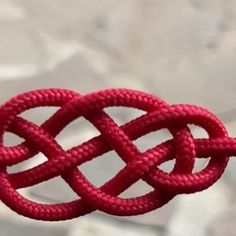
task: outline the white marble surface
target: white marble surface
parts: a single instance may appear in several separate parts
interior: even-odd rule
[[[175,0],[171,1],[159,0],[45,0],[38,1],[26,0],[0,0],[0,103],[20,92],[38,88],[59,87],[73,89],[81,93],[112,87],[123,87],[137,89],[152,93],[171,103],[192,103],[201,105],[220,115],[232,136],[236,135],[235,117],[236,88],[236,0]],[[158,228],[146,229],[143,225],[143,230],[148,230],[142,235],[162,235],[166,236],[187,235],[210,236],[219,235],[214,227],[220,227],[220,219],[226,215],[231,206],[235,205],[236,161],[232,160],[222,180],[214,187],[200,194],[178,197],[170,204],[157,211],[138,217],[128,219],[141,225],[148,224]],[[118,219],[112,218],[112,223],[98,214],[95,218],[89,216],[85,218],[63,223],[54,224],[40,223],[23,218],[18,219],[11,211],[0,204],[2,228],[6,227],[4,235],[13,233],[12,229],[16,227],[16,232],[32,236],[31,226],[37,233],[39,224],[46,228],[45,235],[58,235],[55,225],[63,228],[63,235],[73,235],[77,232],[86,235],[92,235],[87,226],[91,224],[98,235],[109,234],[110,230],[124,235],[123,231],[117,228]],[[123,164],[113,153],[95,161],[91,166],[86,166],[82,169],[95,184],[100,185],[119,170]],[[30,189],[36,199],[41,201],[68,200],[76,197],[62,182],[56,180]],[[80,121],[67,128],[59,138],[59,142],[66,148],[88,139],[97,133],[85,121]],[[137,143],[142,150],[170,137],[166,131],[140,139]],[[115,110],[111,112],[118,122],[124,122],[140,114],[133,111]],[[49,116],[51,111],[45,110],[25,114],[33,122],[39,123]],[[151,188],[139,183],[126,194],[136,195],[143,194]],[[138,235],[134,225],[130,224],[126,235]],[[12,136],[8,136],[8,144],[18,141]],[[103,171],[108,163],[111,167],[108,174]],[[99,166],[99,179],[93,175]],[[235,213],[231,216],[232,225],[236,222]],[[39,155],[30,165],[42,160]],[[48,194],[48,189],[53,189],[53,194]]]

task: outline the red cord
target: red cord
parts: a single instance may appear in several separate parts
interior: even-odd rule
[[[192,105],[169,105],[154,96],[136,91],[124,89],[112,89],[100,91],[82,96],[75,92],[62,89],[46,89],[25,93],[13,98],[0,107],[0,138],[1,142],[0,149],[0,199],[14,211],[29,218],[52,221],[66,220],[90,213],[96,209],[110,214],[123,216],[136,215],[151,211],[164,205],[179,193],[191,193],[204,190],[217,181],[221,176],[228,162],[228,156],[236,154],[236,139],[228,137],[226,129],[219,119],[204,108]],[[42,204],[26,199],[18,193],[16,189],[32,186],[60,175],[78,195],[81,199],[70,202],[54,204]],[[86,178],[76,167],[111,150],[115,150],[127,165],[109,181],[99,188],[90,183]],[[66,151],[56,142],[55,137],[71,122],[82,115],[98,129],[101,135],[94,138],[78,146]],[[148,133],[167,127],[174,138],[141,153],[132,141]],[[131,107],[146,111],[144,115],[124,125],[119,127],[102,109],[115,106]],[[61,108],[40,127],[18,116],[24,111],[41,106],[57,106]],[[21,172],[10,174],[6,171],[8,167],[33,157],[40,151],[49,159],[38,166]],[[140,179],[148,183],[154,190],[148,194],[134,198],[124,199],[117,196]],[[5,131],[11,132],[25,139],[25,143],[12,147],[4,147],[3,138]],[[207,131],[210,139],[193,139],[187,124],[193,124],[201,127]],[[206,168],[198,173],[192,173],[194,165],[195,158],[207,158],[211,158]],[[171,173],[166,173],[159,169],[158,165],[175,158],[175,167]]]

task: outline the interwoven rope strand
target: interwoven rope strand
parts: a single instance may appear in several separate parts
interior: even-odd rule
[[[14,97],[0,107],[0,200],[16,212],[32,219],[52,221],[67,220],[87,214],[95,210],[99,210],[114,215],[125,216],[142,214],[161,207],[178,194],[185,193],[192,193],[206,189],[214,183],[221,177],[228,162],[228,156],[236,155],[236,139],[228,137],[226,129],[218,118],[207,110],[198,106],[185,104],[175,105],[169,105],[156,97],[142,92],[125,89],[112,89],[100,91],[82,96],[76,92],[63,89],[46,89],[28,92]],[[24,198],[15,189],[29,187],[50,179],[60,175],[80,198],[72,202],[53,204],[40,204]],[[115,150],[126,164],[112,179],[99,188],[90,183],[76,167],[111,150]],[[82,144],[66,151],[56,142],[55,137],[71,122],[80,117],[85,117],[102,134]],[[166,127],[174,138],[141,153],[132,141],[146,134]],[[104,108],[116,106],[136,108],[145,111],[145,114],[119,127],[104,111]],[[59,107],[58,111],[54,114],[40,126],[22,118],[18,115],[27,110],[44,106],[54,106]],[[21,172],[11,174],[7,173],[7,167],[14,165],[35,156],[38,152],[42,152],[49,160],[37,166]],[[119,197],[120,194],[140,179],[152,186],[153,191],[145,195],[133,198],[125,199]],[[11,132],[23,138],[26,142],[13,147],[5,147],[3,140],[6,131]],[[201,127],[207,131],[209,139],[194,139],[188,127],[190,123]],[[211,157],[207,167],[198,173],[193,173],[195,159]],[[157,167],[161,164],[175,158],[175,165],[172,173],[165,173]]]

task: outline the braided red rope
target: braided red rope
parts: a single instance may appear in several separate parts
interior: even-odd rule
[[[170,105],[151,95],[136,91],[124,89],[113,89],[96,92],[82,96],[75,92],[62,89],[46,89],[25,93],[13,98],[0,107],[0,138],[1,142],[0,151],[0,199],[13,210],[20,214],[34,219],[54,221],[70,219],[87,214],[97,209],[110,214],[123,216],[136,215],[151,211],[165,204],[178,194],[185,193],[192,193],[206,189],[220,178],[227,164],[229,155],[236,155],[236,139],[228,137],[227,132],[221,121],[204,108],[192,105]],[[71,202],[56,204],[40,204],[26,199],[18,193],[16,189],[28,187],[60,175],[81,198]],[[111,150],[115,150],[118,154],[127,164],[116,176],[99,188],[90,183],[76,167]],[[83,116],[89,121],[100,131],[101,135],[65,152],[54,138],[64,127],[77,118]],[[167,127],[174,138],[141,153],[132,141],[148,133]],[[121,106],[137,108],[146,112],[144,115],[120,127],[103,111],[104,107]],[[18,116],[24,111],[41,106],[56,106],[61,107],[54,115],[40,126],[34,124]],[[19,163],[36,155],[40,151],[49,159],[42,164],[25,171],[11,174],[7,173],[7,167]],[[123,199],[118,196],[141,178],[155,189],[151,193],[135,198]],[[25,139],[25,143],[12,147],[4,147],[3,138],[5,131],[11,132]],[[193,124],[206,129],[210,139],[193,139],[187,124]],[[206,168],[198,173],[192,173],[194,165],[195,158],[206,158],[210,156],[211,158]],[[171,173],[165,173],[156,167],[170,159],[176,159],[175,167]]]

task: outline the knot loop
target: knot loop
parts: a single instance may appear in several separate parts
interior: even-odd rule
[[[97,209],[110,214],[124,216],[142,214],[163,206],[175,196],[182,193],[193,193],[208,188],[220,178],[229,160],[228,156],[236,154],[236,140],[229,137],[223,124],[216,116],[205,109],[198,106],[185,104],[175,105],[169,105],[156,97],[142,92],[125,89],[112,89],[100,91],[82,96],[76,92],[63,89],[45,89],[25,93],[11,99],[0,107],[0,181],[1,185],[0,192],[0,200],[19,214],[36,219],[54,221],[70,219],[87,214]],[[27,199],[18,193],[17,189],[32,186],[48,180],[60,175],[80,198],[71,202],[50,204],[37,203]],[[126,164],[114,177],[98,189],[76,167],[111,150],[115,150]],[[55,138],[68,124],[80,117],[84,117],[98,129],[100,135],[66,151],[58,144]],[[167,128],[174,138],[141,153],[132,141],[144,135],[163,128]],[[104,108],[116,106],[128,107],[143,110],[145,114],[119,127],[110,116],[104,112]],[[49,119],[39,126],[19,116],[24,111],[43,106],[55,106],[60,108]],[[35,156],[38,152],[42,152],[49,160],[30,169],[15,173],[8,174],[7,168]],[[149,194],[132,198],[124,199],[118,196],[141,178],[154,189]],[[26,140],[21,144],[11,147],[5,147],[3,142],[5,132],[11,132]],[[199,126],[208,132],[209,139],[194,139],[188,126],[191,124]],[[197,173],[193,173],[195,158],[209,158],[210,160],[206,168]],[[175,159],[175,166],[170,173],[165,172],[158,168],[162,163]]]

